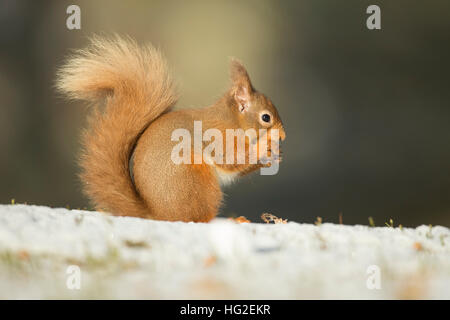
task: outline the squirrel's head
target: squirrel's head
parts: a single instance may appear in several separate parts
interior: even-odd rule
[[[230,107],[235,109],[235,113],[239,119],[240,127],[245,130],[250,128],[257,129],[266,129],[269,134],[271,129],[279,129],[279,136],[281,140],[285,140],[285,133],[282,122],[276,109],[271,100],[264,95],[253,88],[250,78],[245,68],[242,63],[235,59],[231,59],[230,72],[232,84],[229,93],[229,99],[231,100]]]

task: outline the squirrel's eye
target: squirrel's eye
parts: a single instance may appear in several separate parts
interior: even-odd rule
[[[263,121],[268,123],[268,121],[269,123],[271,118],[269,114],[263,114],[261,117]]]

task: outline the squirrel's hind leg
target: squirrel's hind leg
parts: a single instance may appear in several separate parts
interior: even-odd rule
[[[170,220],[175,220],[199,222],[208,222],[214,218],[217,214],[222,201],[222,192],[213,168],[206,164],[192,164],[188,165],[181,165],[184,167],[181,174],[184,178],[179,180],[178,186],[175,192],[173,201],[170,207]]]
[[[159,220],[193,222],[208,222],[214,218],[217,214],[222,201],[222,193],[213,168],[206,164],[183,164],[177,165],[171,164],[172,169],[165,168],[165,170],[170,171],[170,175],[165,174],[158,177],[154,176],[149,178],[148,174],[141,185],[138,178],[138,189],[145,200],[151,212],[152,219]]]

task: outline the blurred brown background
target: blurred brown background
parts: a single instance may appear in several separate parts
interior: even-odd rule
[[[285,124],[288,136],[284,144],[284,161],[277,176],[254,175],[227,189],[227,199],[221,215],[244,215],[258,222],[261,212],[269,212],[290,220],[312,223],[318,215],[326,222],[338,222],[338,213],[342,211],[345,224],[366,224],[370,215],[379,226],[392,217],[396,225],[442,224],[450,227],[450,72],[450,1],[331,1],[264,1],[32,1],[0,0],[0,203],[9,203],[12,197],[18,202],[55,206],[86,207],[88,203],[81,193],[77,177],[78,134],[85,123],[86,108],[79,104],[66,102],[55,94],[53,87],[55,72],[71,48],[83,47],[92,33],[110,33],[129,34],[141,42],[149,41],[162,48],[172,65],[183,95],[179,107],[210,105],[228,86],[228,58],[235,55],[246,64],[256,88],[270,96],[277,106]],[[382,30],[374,31],[366,29],[366,7],[374,3],[381,7]],[[81,7],[81,30],[67,30],[66,25],[66,7],[74,3]]]

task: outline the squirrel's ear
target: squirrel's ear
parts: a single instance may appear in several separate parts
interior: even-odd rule
[[[250,79],[246,70],[242,63],[237,60],[233,58],[230,65],[230,72],[232,84],[232,88],[231,92],[239,108],[239,111],[242,112],[246,111],[250,106],[250,97],[253,92],[253,88]]]

